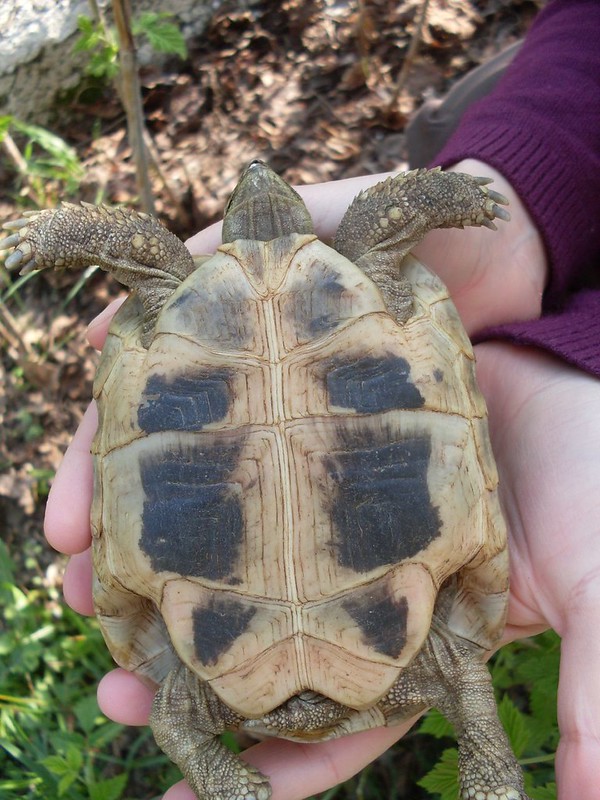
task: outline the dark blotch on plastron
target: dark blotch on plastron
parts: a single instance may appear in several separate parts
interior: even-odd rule
[[[399,658],[406,642],[408,603],[405,597],[394,600],[386,586],[379,586],[376,588],[361,592],[344,601],[343,608],[352,618],[360,628],[364,641],[378,652],[392,658]]]
[[[336,485],[331,505],[331,514],[334,530],[334,543],[339,564],[360,573],[385,565],[390,565],[414,556],[440,534],[441,523],[438,510],[432,503],[427,482],[427,473],[431,452],[429,437],[412,438],[378,446],[369,442],[369,431],[347,444],[347,449],[326,459],[325,465]]]
[[[433,376],[435,380],[439,383],[443,381],[444,377],[444,375],[443,371],[438,368],[436,368],[433,372]]]
[[[140,464],[142,484],[145,496],[143,507],[142,530],[140,546],[150,559],[154,570],[158,572],[167,571],[181,575],[199,577],[236,583],[235,570],[244,531],[243,513],[239,496],[227,481],[237,464],[240,447],[224,443],[210,446],[199,445],[143,456]]]
[[[224,418],[228,412],[231,401],[229,382],[232,376],[227,369],[213,370],[192,371],[176,376],[151,375],[142,394],[141,403],[138,413],[138,422],[142,430],[148,433],[167,430],[182,431],[196,431],[211,423],[217,422]]]
[[[227,651],[238,637],[245,632],[257,610],[247,605],[230,598],[211,598],[208,606],[196,608],[193,612],[193,625],[194,649],[198,658],[204,665],[209,666],[216,664],[220,656]]]
[[[294,285],[290,294],[291,312],[298,341],[305,342],[326,334],[334,330],[347,318],[343,312],[342,296],[347,287],[339,281],[339,276],[337,272],[326,273],[327,267],[315,262],[314,267],[315,272],[320,273],[315,281],[306,280]]]
[[[331,360],[326,376],[326,384],[329,401],[332,405],[353,410],[359,413],[372,413],[383,412],[394,409],[414,409],[423,406],[425,400],[410,379],[410,367],[405,358],[389,354],[380,358],[368,357],[346,360],[337,358]]]
[[[236,351],[251,348],[254,339],[256,322],[252,301],[239,287],[237,291],[229,284],[209,288],[209,276],[206,277],[206,285],[196,290],[190,289],[176,296],[171,302],[167,309],[169,315],[175,314],[175,328],[193,340]]]

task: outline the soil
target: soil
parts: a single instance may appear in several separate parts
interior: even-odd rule
[[[187,61],[172,61],[141,74],[145,114],[164,180],[152,177],[157,213],[171,229],[184,238],[219,218],[245,163],[260,157],[292,183],[312,183],[401,168],[406,160],[404,126],[425,98],[442,95],[459,77],[524,35],[543,0],[431,0],[411,68],[403,70],[404,60],[414,36],[423,0],[390,3],[385,0],[286,0],[281,3],[255,2],[242,11],[233,4],[221,8],[202,38],[190,42]],[[65,302],[80,276],[40,273],[24,285],[0,269],[0,423],[0,531],[15,554],[27,551],[27,543],[40,542],[45,498],[48,486],[90,397],[97,356],[85,340],[86,323],[122,290],[98,271]],[[56,131],[77,150],[85,171],[76,198],[94,202],[135,204],[137,191],[124,114],[113,90],[87,84],[61,109]],[[15,177],[14,165],[7,159],[0,168],[0,219],[13,219],[41,193],[30,181]],[[41,194],[51,202],[65,194],[61,184],[48,178]]]

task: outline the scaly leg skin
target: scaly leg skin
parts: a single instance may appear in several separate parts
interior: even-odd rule
[[[392,177],[360,193],[351,204],[338,227],[334,243],[335,249],[355,263],[379,286],[389,310],[401,324],[412,316],[412,292],[410,284],[402,275],[401,264],[406,255],[421,241],[427,232],[437,228],[459,228],[482,225],[495,230],[494,219],[509,220],[509,214],[501,206],[509,202],[500,194],[487,188],[490,179],[473,177],[467,174],[418,169]]]
[[[489,671],[479,658],[474,648],[456,641],[446,627],[440,624],[437,631],[433,629],[415,662],[405,671],[380,704],[380,708],[391,724],[431,706],[437,707],[455,727],[459,748],[459,776],[461,800],[530,800],[525,792],[522,773],[498,716]]]
[[[19,268],[22,275],[37,269],[76,269],[97,265],[113,274],[116,279],[136,292],[144,308],[144,345],[148,345],[159,313],[164,304],[182,282],[195,268],[194,260],[181,241],[152,216],[130,209],[83,203],[79,205],[64,203],[58,208],[24,213],[22,218],[5,224],[4,228],[15,233],[0,242],[0,249],[15,248],[5,261],[6,268]]]
[[[154,699],[150,719],[150,724],[157,743],[170,759],[178,765],[190,786],[200,800],[269,800],[271,793],[268,779],[257,770],[247,764],[221,743],[219,736],[224,730],[239,723],[241,719],[221,702],[205,683],[199,680],[182,664],[169,674]]]
[[[463,173],[443,172],[437,168],[431,170],[421,169],[399,174],[379,183],[357,195],[340,222],[335,239],[334,248],[360,266],[362,256],[384,256],[392,251],[398,262],[431,230],[438,228],[459,228],[482,225],[495,230],[494,219],[498,218],[506,221],[510,218],[508,212],[500,206],[509,203],[501,194],[487,188],[492,179],[474,177]]]

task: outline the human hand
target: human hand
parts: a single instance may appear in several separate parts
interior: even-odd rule
[[[382,729],[315,745],[299,745],[283,741],[265,742],[246,752],[246,757],[272,778],[274,797],[299,798],[324,789],[350,776],[382,752],[407,729]],[[91,467],[88,447],[95,427],[94,412],[90,410],[69,452],[54,485],[49,505],[46,525],[48,538],[59,550],[82,554],[72,558],[65,580],[65,596],[74,608],[91,614],[89,554],[85,550],[89,544],[89,504],[91,497]],[[499,308],[512,309],[510,302],[522,273],[512,272],[510,259],[491,243],[501,234],[492,234],[484,229],[473,229],[486,237],[475,250],[478,257],[468,260],[468,252],[459,262],[454,274],[444,277],[462,300],[468,328],[476,331],[477,315],[470,310],[469,299],[475,297],[482,287],[493,285],[484,259],[492,252],[504,268],[501,293],[497,287],[492,291]],[[109,716],[130,724],[142,724],[147,720],[152,694],[132,676],[118,669],[105,678],[100,687],[99,696],[102,707]],[[357,186],[358,180],[342,182],[341,195],[335,189],[336,184],[325,184],[315,195],[315,187],[305,187],[302,192],[313,214],[319,235],[332,235],[343,211],[357,191],[378,179],[362,179],[363,186]],[[513,373],[510,369],[500,376],[485,368],[490,345],[480,347],[483,391],[489,396],[491,411],[505,421],[499,428],[510,442],[510,410],[518,406],[497,407],[494,403],[498,379],[502,387],[513,386]],[[525,603],[519,603],[519,593],[514,591],[509,630],[511,635],[524,635],[548,626],[552,621]],[[534,316],[545,277],[544,268],[538,271],[537,283],[533,278],[516,293],[524,300],[523,316]],[[424,242],[420,249],[419,256],[442,274],[445,270],[434,263],[448,248],[442,244]],[[217,228],[213,227],[191,241],[192,252],[205,252],[218,242]],[[95,346],[100,346],[112,308],[90,327],[90,339]],[[180,784],[168,793],[169,800],[192,797]],[[521,237],[523,251],[536,242],[535,233]],[[504,469],[501,462],[500,466],[507,487],[511,486],[511,470]],[[490,174],[486,166],[477,168],[476,174]],[[512,579],[518,588],[519,582],[517,573]],[[70,518],[65,518],[65,507],[70,509]],[[450,236],[453,231],[444,231],[439,235]],[[512,396],[520,396],[516,385]],[[548,518],[553,519],[552,510],[548,509]],[[494,187],[507,194],[505,187]],[[501,317],[486,322],[507,320]],[[582,790],[577,796],[587,798]],[[428,246],[431,257],[425,257]],[[73,491],[78,484],[81,492]],[[511,211],[515,219],[514,202]],[[470,230],[458,234],[464,237]],[[516,252],[513,242],[508,245]]]
[[[540,351],[491,341],[476,347],[479,382],[488,404],[492,442],[500,474],[501,495],[508,524],[511,561],[511,595],[505,641],[521,638],[551,627],[562,637],[558,711],[561,738],[555,762],[559,800],[595,800],[600,797],[598,786],[598,764],[600,760],[600,644],[595,634],[600,608],[600,450],[600,381]]]

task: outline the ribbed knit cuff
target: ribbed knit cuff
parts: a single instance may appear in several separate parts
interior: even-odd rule
[[[585,290],[574,295],[566,306],[560,313],[547,315],[537,320],[495,327],[484,330],[475,339],[476,343],[492,339],[501,339],[520,345],[540,347],[565,360],[575,366],[600,378],[600,290]]]

